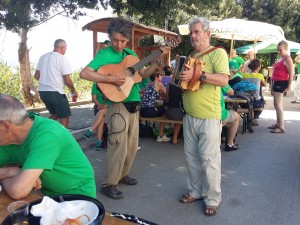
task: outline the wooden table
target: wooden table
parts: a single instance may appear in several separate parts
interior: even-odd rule
[[[226,103],[236,103],[240,104],[243,103],[247,103],[247,100],[240,98],[234,98],[228,97],[224,97],[225,104]]]
[[[0,193],[0,222],[2,222],[9,214],[7,210],[7,206],[14,201],[11,197],[10,198],[4,190],[3,189]],[[102,225],[134,225],[135,223],[130,222],[120,219],[112,217],[111,217],[109,212],[106,212],[105,215]],[[37,194],[33,193],[30,194],[30,195],[23,199],[21,199],[30,202],[38,199],[42,197]]]

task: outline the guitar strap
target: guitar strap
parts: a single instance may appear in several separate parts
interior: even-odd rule
[[[209,53],[219,48],[224,49],[226,51],[224,48],[225,47],[219,46],[216,46],[212,47],[206,51],[197,56],[197,59],[200,60],[200,58]],[[195,51],[193,51],[190,56],[191,58],[191,55],[195,55]]]
[[[123,53],[122,58],[123,60],[127,55],[131,55],[131,53],[125,49],[123,49]],[[126,53],[126,55],[123,54]]]

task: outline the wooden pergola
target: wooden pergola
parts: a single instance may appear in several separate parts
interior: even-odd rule
[[[156,35],[164,37],[168,40],[178,35],[177,33],[157,28],[147,26],[133,22],[131,22],[132,26],[132,37],[128,45],[129,48],[136,52],[140,59],[145,57],[144,54],[145,51],[151,51],[156,50],[161,46],[140,46],[140,40],[146,35]],[[98,39],[98,32],[106,33],[107,32],[107,28],[109,24],[114,18],[115,17],[109,17],[105,18],[102,18],[91,22],[82,27],[82,31],[89,30],[93,32],[93,56],[95,56]],[[169,56],[166,60],[165,64],[170,60]]]

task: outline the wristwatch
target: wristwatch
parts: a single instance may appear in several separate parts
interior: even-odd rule
[[[202,73],[199,77],[199,81],[205,81],[206,79],[205,71],[202,71]]]
[[[161,60],[157,60],[156,63],[159,67],[163,62]]]

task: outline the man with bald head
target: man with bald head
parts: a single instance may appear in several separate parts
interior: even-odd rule
[[[60,123],[67,128],[69,121],[69,117],[71,113],[69,105],[68,100],[64,92],[64,86],[66,85],[70,90],[73,95],[77,95],[77,94],[70,76],[72,69],[70,64],[66,57],[64,56],[66,51],[67,47],[66,41],[62,39],[57,39],[54,43],[54,50],[41,56],[38,63],[35,74],[35,79],[39,80],[39,93],[41,98],[50,114],[51,114],[49,118],[55,120],[59,120]]]
[[[245,62],[244,67],[244,72],[247,73],[251,73],[251,70],[248,66],[251,61],[252,60],[253,60],[255,55],[253,50],[251,50],[247,52],[247,59],[249,59]]]
[[[237,63],[239,67],[239,72],[243,73],[244,71],[244,65],[245,61],[239,56],[238,56],[236,51],[235,49],[231,49],[230,54],[230,60],[228,61],[233,61]]]

